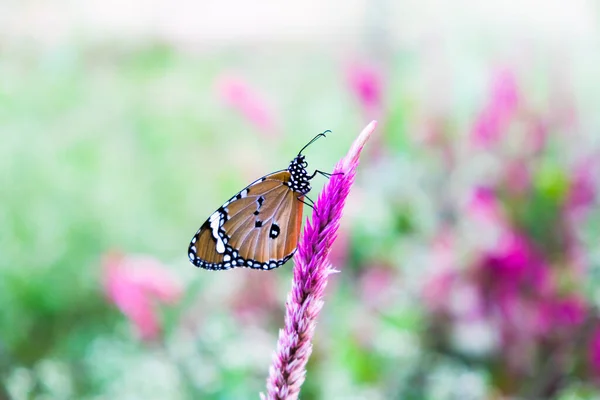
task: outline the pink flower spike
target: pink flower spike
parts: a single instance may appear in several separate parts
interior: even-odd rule
[[[261,395],[262,399],[277,400],[297,399],[302,385],[305,379],[305,368],[312,350],[312,339],[316,325],[318,315],[324,303],[323,297],[329,275],[334,272],[329,259],[331,247],[336,237],[345,202],[354,181],[360,153],[365,144],[376,128],[376,121],[372,121],[361,133],[353,144],[347,155],[338,162],[334,169],[331,177],[324,187],[315,204],[311,220],[307,221],[300,239],[297,253],[294,258],[295,264],[292,287],[287,299],[284,328],[279,332],[279,339],[267,383],[267,396]]]
[[[181,286],[158,260],[148,256],[125,256],[113,253],[106,256],[103,262],[104,268],[104,289],[107,296],[130,320],[136,328],[139,336],[142,340],[154,340],[160,335],[161,327],[154,305],[155,301],[171,304],[177,301],[181,294]]]

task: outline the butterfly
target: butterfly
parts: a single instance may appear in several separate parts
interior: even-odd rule
[[[192,238],[188,248],[188,256],[191,263],[198,267],[210,270],[225,270],[237,267],[245,267],[263,270],[269,270],[279,267],[288,261],[296,251],[302,222],[303,204],[312,205],[304,201],[306,195],[311,189],[310,181],[318,173],[329,178],[330,174],[317,170],[310,176],[307,171],[308,164],[302,152],[311,144],[331,131],[328,130],[317,135],[302,148],[298,154],[290,163],[287,169],[274,172],[258,179],[229,199],[208,218]]]

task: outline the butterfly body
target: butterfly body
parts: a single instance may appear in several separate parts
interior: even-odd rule
[[[295,252],[301,228],[304,196],[311,190],[310,181],[314,175],[308,176],[305,156],[300,153],[292,160],[287,169],[272,173],[256,180],[227,201],[213,213],[194,235],[188,248],[188,256],[191,263],[198,267],[211,270],[224,270],[236,267],[247,267],[256,269],[267,270],[279,267],[289,260]]]

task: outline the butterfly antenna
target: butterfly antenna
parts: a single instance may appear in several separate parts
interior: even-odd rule
[[[317,135],[312,139],[299,151],[298,156],[301,155],[304,150],[310,145],[314,142],[321,137],[326,137],[326,133],[331,133],[331,130],[327,130]]]

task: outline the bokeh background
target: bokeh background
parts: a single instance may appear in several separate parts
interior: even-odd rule
[[[0,399],[255,399],[264,388],[294,264],[269,272],[238,270],[216,273],[196,269],[187,262],[186,249],[192,235],[214,209],[253,179],[284,167],[306,141],[327,128],[334,132],[306,151],[311,168],[330,170],[365,124],[376,118],[380,126],[365,151],[332,258],[339,273],[331,279],[301,397],[305,399],[589,399],[600,398],[600,215],[597,196],[600,184],[600,3],[590,0],[454,1],[374,0],[278,2],[130,0],[126,1],[2,0],[0,8]],[[316,177],[314,198],[324,180]]]

